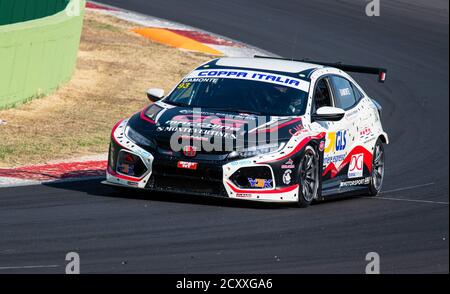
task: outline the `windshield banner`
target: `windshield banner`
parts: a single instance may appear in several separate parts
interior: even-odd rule
[[[211,79],[224,78],[235,79],[239,79],[271,83],[286,86],[293,88],[298,89],[304,92],[308,92],[310,83],[304,80],[298,79],[292,77],[265,72],[253,71],[248,70],[228,69],[207,69],[205,70],[197,70],[190,73],[185,79],[189,79],[189,82],[211,82]]]

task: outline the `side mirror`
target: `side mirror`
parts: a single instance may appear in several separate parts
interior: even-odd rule
[[[335,107],[334,107],[325,106],[318,109],[315,114],[312,115],[312,119],[315,121],[338,121],[342,119],[345,115],[345,111],[343,109]]]
[[[163,98],[164,96],[164,90],[162,89],[154,88],[150,88],[152,89],[148,89],[146,93],[149,100],[153,102],[155,102]]]

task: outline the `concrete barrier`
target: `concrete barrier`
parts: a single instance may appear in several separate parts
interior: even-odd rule
[[[67,6],[69,0],[0,0],[0,25],[4,25],[27,21],[36,19],[52,15],[61,11]]]
[[[13,106],[32,98],[49,94],[72,76],[76,61],[82,26],[85,4],[85,0],[71,0],[65,4],[59,6],[65,9],[54,14],[37,19],[0,26],[0,109]],[[40,3],[45,6],[48,12],[54,10],[57,5],[49,6],[50,1],[55,1],[61,4],[62,0],[32,0],[33,4]],[[6,7],[5,2],[14,2],[23,0],[0,0],[2,10]],[[39,8],[35,15],[42,15],[44,8]],[[22,15],[22,19],[27,19],[32,13]],[[17,16],[11,17],[9,21],[21,19]],[[9,6],[12,12],[16,11],[13,6]]]

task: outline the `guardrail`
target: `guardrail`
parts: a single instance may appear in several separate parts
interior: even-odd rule
[[[30,99],[51,93],[60,85],[71,78],[75,66],[80,38],[85,4],[85,0],[66,0],[67,5],[60,5],[59,9],[64,9],[56,13],[38,19],[0,26],[0,109],[10,107]],[[18,16],[10,16],[9,21],[20,19],[27,19],[32,15],[44,15],[42,11],[52,12],[59,4],[63,3],[62,0],[33,0],[29,6],[22,6],[22,8],[28,7],[36,9],[35,14],[29,13]],[[31,0],[0,0],[1,5],[0,9],[10,7],[11,13],[16,11],[14,7],[20,6],[6,6],[6,2],[22,2]],[[53,6],[49,5],[51,1],[58,2]],[[46,8],[36,8],[39,3]]]

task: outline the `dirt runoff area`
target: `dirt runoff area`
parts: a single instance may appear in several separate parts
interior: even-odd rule
[[[11,109],[0,111],[0,167],[12,167],[49,162],[61,159],[73,158],[107,152],[112,125],[120,119],[127,117],[149,104],[145,94],[146,89],[152,87],[162,88],[168,91],[186,74],[195,67],[214,57],[203,54],[183,51],[155,43],[132,32],[133,24],[88,10],[85,17],[76,70],[72,80],[50,96],[34,100]]]

